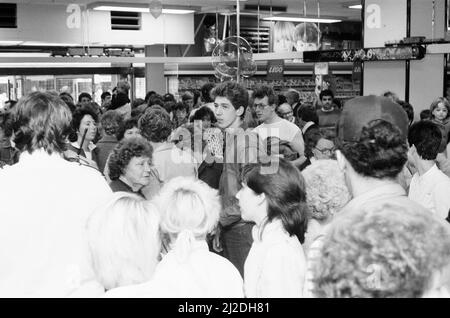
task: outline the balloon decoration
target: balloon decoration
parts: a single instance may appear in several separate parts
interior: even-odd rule
[[[215,76],[223,81],[232,79],[237,80],[238,76],[247,78],[252,76],[256,73],[257,67],[256,63],[252,58],[252,49],[249,43],[244,38],[235,36],[231,36],[219,42],[212,52],[212,65],[215,71]]]
[[[149,5],[150,12],[152,16],[156,19],[162,14],[162,5],[161,1],[157,0],[152,0]]]

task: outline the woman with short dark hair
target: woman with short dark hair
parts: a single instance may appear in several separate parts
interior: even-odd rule
[[[76,137],[75,141],[67,145],[67,149],[64,154],[68,160],[78,160],[91,167],[98,169],[97,162],[96,153],[93,151],[96,147],[93,142],[96,137],[98,117],[96,113],[89,107],[83,107],[76,110],[73,114],[71,125],[72,131]]]
[[[135,137],[121,141],[114,149],[108,163],[109,177],[112,180],[110,184],[111,189],[115,192],[121,191],[135,193],[143,197],[145,197],[140,190],[145,186],[149,184],[151,175],[151,164],[153,152],[152,147],[148,141],[141,137]]]
[[[302,297],[306,266],[305,256],[301,245],[304,241],[307,224],[307,211],[305,185],[303,178],[298,170],[286,159],[280,158],[278,169],[274,172],[264,171],[265,166],[261,164],[252,164],[245,166],[243,174],[243,186],[236,196],[239,201],[243,219],[257,223],[252,229],[253,243],[244,265],[244,283],[246,297]]]

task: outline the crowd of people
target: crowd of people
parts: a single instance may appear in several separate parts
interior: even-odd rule
[[[398,99],[394,93],[357,97],[341,105],[330,90],[322,90],[317,105],[303,104],[296,90],[278,93],[268,86],[259,86],[250,91],[236,82],[229,81],[218,84],[208,83],[196,94],[184,93],[178,102],[172,94],[147,93],[146,99],[128,100],[129,83],[120,82],[112,93],[102,94],[102,105],[95,104],[88,93],[79,94],[77,106],[69,93],[33,92],[23,97],[0,116],[0,297],[109,297],[194,298],[341,297],[450,297],[450,162],[446,153],[450,135],[450,103],[444,98],[437,98],[415,123],[413,105]]]

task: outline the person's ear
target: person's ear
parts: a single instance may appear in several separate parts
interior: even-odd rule
[[[335,152],[338,165],[341,171],[346,171],[347,161],[343,154],[342,154],[340,150],[336,150]]]
[[[241,117],[244,113],[245,112],[245,108],[242,106],[240,106],[236,111],[237,116]]]
[[[266,203],[266,197],[264,193],[262,193],[258,195],[257,204],[258,206]]]

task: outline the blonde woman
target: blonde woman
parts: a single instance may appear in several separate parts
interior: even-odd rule
[[[295,25],[291,22],[281,21],[277,21],[274,26],[274,45],[273,52],[292,52],[294,47],[294,41]]]
[[[139,196],[126,192],[116,192],[108,203],[95,211],[88,221],[87,225],[89,245],[93,267],[97,278],[106,291],[117,287],[141,283],[150,279],[153,275],[161,248],[159,232],[159,216],[156,207]]]
[[[161,216],[160,229],[167,239],[168,252],[163,257],[156,269],[153,279],[144,284],[118,289],[107,294],[110,297],[141,297],[174,298],[216,298],[243,297],[243,282],[238,270],[226,259],[209,251],[205,236],[216,228],[221,207],[217,191],[211,188],[205,182],[186,177],[178,177],[169,181],[162,189],[155,201],[160,210]]]

